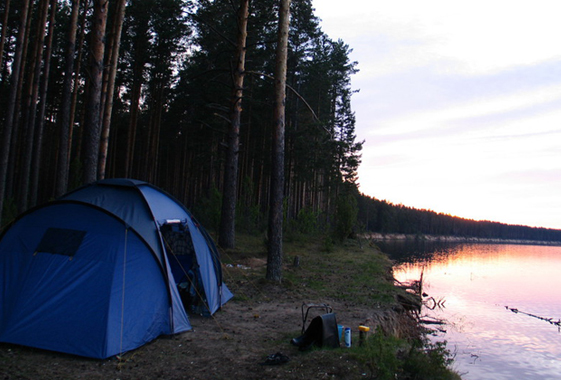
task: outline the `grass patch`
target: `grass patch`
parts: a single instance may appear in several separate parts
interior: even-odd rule
[[[325,239],[319,235],[300,239],[291,239],[284,243],[283,280],[280,285],[276,284],[277,292],[274,297],[289,297],[295,299],[314,299],[343,301],[348,307],[359,306],[374,310],[391,310],[397,306],[396,295],[405,291],[394,286],[391,261],[374,245],[361,244],[355,240],[348,240],[343,244],[335,244],[325,249]],[[299,354],[298,365],[321,367],[323,362],[329,369],[329,373],[337,378],[363,378],[367,375],[374,379],[459,380],[459,376],[450,370],[451,356],[442,343],[434,345],[420,337],[408,337],[398,338],[390,332],[400,330],[401,319],[396,317],[391,328],[371,334],[363,346],[358,347],[358,338],[351,349],[316,350]],[[227,283],[250,283],[256,291],[249,296],[240,296],[240,301],[268,302],[268,289],[272,284],[264,279],[265,271],[264,267],[241,270],[232,265]],[[238,236],[236,250],[227,253],[231,262],[250,262],[257,260],[266,261],[267,251],[262,236]],[[285,338],[294,337],[295,332],[291,332]],[[295,267],[294,260],[297,256],[299,265]],[[279,294],[278,286],[283,290]]]
[[[308,240],[285,244],[285,251],[287,256],[292,257],[299,256],[300,266],[292,267],[289,259],[283,274],[284,278],[304,291],[312,298],[331,298],[372,306],[377,306],[393,302],[396,289],[392,284],[391,264],[387,257],[374,247],[362,246],[355,240],[349,240],[343,245],[335,245],[327,252],[321,249],[323,244],[322,237]]]
[[[453,359],[445,344],[441,343],[432,344],[427,340],[421,339],[410,341],[386,335],[382,331],[378,330],[369,337],[361,347],[354,348],[350,354],[354,358],[368,367],[373,378],[381,380],[408,379],[452,380],[461,380],[460,376],[450,370]]]

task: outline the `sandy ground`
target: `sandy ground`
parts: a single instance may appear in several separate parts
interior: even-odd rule
[[[233,299],[211,318],[191,316],[192,331],[173,336],[163,336],[136,350],[126,353],[120,359],[96,360],[36,349],[0,343],[0,380],[17,379],[234,379],[323,379],[331,378],[345,379],[370,378],[368,370],[350,358],[346,349],[324,350],[317,349],[307,352],[301,352],[290,344],[290,339],[299,335],[302,327],[302,302],[321,302],[317,300],[303,300],[286,293],[282,287],[270,284],[253,284],[248,282],[238,287],[238,292],[245,294],[241,299]],[[350,326],[357,326],[369,316],[370,311],[356,306],[351,306],[327,300],[337,315],[338,323]],[[290,358],[289,362],[281,365],[262,365],[268,356],[280,352]],[[311,319],[316,309],[311,309],[307,322]]]

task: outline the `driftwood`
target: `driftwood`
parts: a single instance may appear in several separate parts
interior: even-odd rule
[[[504,307],[508,310],[509,310],[514,313],[518,314],[522,314],[538,319],[545,321],[551,324],[557,326],[560,330],[561,328],[561,318],[556,321],[552,318],[548,318],[542,317],[529,313],[521,311],[516,308],[511,308],[507,306]]]
[[[422,317],[419,321],[423,324],[442,325],[447,324],[443,320],[435,319],[428,316],[424,316],[426,317]]]
[[[405,295],[397,295],[396,298],[397,302],[406,310],[413,313],[418,323],[424,325],[446,325],[446,322],[429,316],[421,316],[420,314],[422,306],[425,306],[428,310],[445,309],[445,298],[436,299],[423,292],[423,273],[421,273],[420,279],[406,282],[401,282],[395,279],[395,285],[400,288],[405,290]],[[440,332],[446,332],[442,328],[437,328]]]

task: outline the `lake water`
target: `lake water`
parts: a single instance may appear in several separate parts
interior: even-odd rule
[[[395,260],[394,275],[400,281],[419,279],[423,272],[423,291],[431,297],[444,307],[423,308],[422,314],[443,320],[447,323],[431,339],[435,341],[447,340],[447,347],[455,356],[453,367],[465,380],[561,379],[561,333],[558,326],[561,316],[561,247],[545,246],[487,244],[406,244],[402,242],[391,245],[382,245],[381,248]],[[431,300],[426,305],[434,306],[435,302]]]

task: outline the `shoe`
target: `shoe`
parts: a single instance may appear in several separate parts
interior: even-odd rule
[[[266,360],[261,364],[264,365],[276,365],[283,364],[289,361],[289,357],[279,352],[276,353],[268,356]]]

